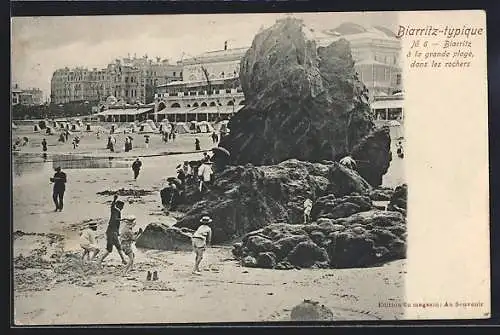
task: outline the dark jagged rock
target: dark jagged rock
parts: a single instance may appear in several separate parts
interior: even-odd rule
[[[263,268],[268,268],[273,269],[276,265],[276,257],[274,253],[272,252],[263,252],[258,254],[257,259],[257,266]]]
[[[394,189],[385,187],[379,187],[377,188],[372,190],[369,194],[370,199],[373,201],[389,201],[394,193]]]
[[[370,185],[355,171],[341,165],[342,164],[334,163],[330,168],[328,177],[331,182],[328,187],[328,193],[340,197],[354,193],[363,194],[368,192],[372,189]]]
[[[341,198],[337,198],[332,195],[326,195],[328,196],[318,198],[311,211],[311,216],[313,220],[317,220],[319,218],[335,219],[349,216],[356,213],[372,209],[372,203],[370,198],[366,196],[357,196],[355,195],[345,196]]]
[[[301,242],[289,253],[287,257],[291,264],[301,267],[312,267],[315,263],[329,262],[328,253],[322,248],[313,242],[305,241],[306,242]]]
[[[174,227],[170,227],[162,223],[149,223],[146,227],[142,234],[138,238],[135,245],[140,248],[154,249],[175,251],[176,250],[191,250],[192,248],[191,239],[192,231],[186,229],[182,229]]]
[[[230,134],[224,137],[219,145],[230,151],[231,164],[242,164],[251,163],[256,165],[275,164],[291,158],[310,161],[333,160],[342,152],[349,152],[359,140],[370,132],[374,126],[366,96],[366,89],[356,74],[349,44],[346,40],[342,39],[326,47],[317,48],[314,41],[306,38],[302,30],[302,22],[296,19],[289,18],[277,21],[275,25],[256,35],[251,47],[242,59],[239,78],[245,95],[246,105],[229,122]]]
[[[382,185],[382,177],[387,173],[390,163],[392,160],[390,131],[388,127],[384,127],[375,130],[361,140],[352,150],[351,156],[356,162],[358,172],[371,186],[376,187]]]
[[[255,257],[262,253],[271,252],[275,258],[275,269],[287,269],[291,267],[328,267],[337,268],[366,267],[406,257],[406,222],[404,216],[399,212],[383,211],[370,209],[347,217],[334,220],[321,218],[309,225],[272,224],[262,229],[255,235],[250,234],[243,242],[235,245],[235,249],[240,250],[234,255],[239,259],[243,259],[248,256]],[[254,266],[261,267],[256,259]]]
[[[179,205],[179,210],[187,210],[186,215],[174,226],[195,229],[199,226],[200,217],[206,212],[213,220],[213,242],[216,243],[234,240],[249,232],[267,226],[270,222],[303,223],[303,203],[306,197],[314,200],[330,192],[341,195],[357,192],[364,193],[372,188],[357,173],[334,162],[312,163],[295,160],[288,160],[276,165],[255,167],[251,165],[230,167],[216,177],[209,193],[205,194],[201,200],[197,202]],[[185,198],[193,200],[199,199],[198,195],[194,194],[195,190],[187,190]]]
[[[387,208],[389,211],[396,211],[401,213],[406,216],[407,206],[407,187],[406,183],[396,187],[392,196],[389,202],[389,204]]]
[[[290,317],[292,321],[333,321],[334,317],[333,312],[325,306],[319,304],[319,302],[308,300],[304,300],[303,302],[296,306],[292,309]]]

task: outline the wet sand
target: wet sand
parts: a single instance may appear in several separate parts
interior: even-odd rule
[[[138,198],[127,198],[123,213],[137,216],[137,229],[155,221],[173,224],[176,219],[162,214],[159,194],[162,179],[174,174],[174,167],[183,160],[198,159],[201,154],[196,154],[143,158],[143,169],[138,180],[134,182],[131,168],[67,169],[68,179],[64,212],[53,212],[54,206],[51,199],[51,185],[47,179],[53,174],[51,163],[37,171],[14,177],[14,231],[19,230],[32,235],[14,237],[14,250],[16,259],[14,273],[15,323],[24,325],[49,324],[168,323],[201,322],[289,321],[290,310],[305,299],[316,300],[332,309],[336,320],[357,320],[398,319],[404,316],[401,308],[380,308],[378,302],[397,302],[404,297],[405,261],[396,261],[382,267],[362,269],[337,269],[269,270],[242,267],[233,259],[230,246],[219,246],[208,249],[202,264],[203,276],[194,276],[190,273],[194,258],[192,252],[172,252],[149,250],[137,250],[136,265],[128,278],[121,275],[122,266],[118,255],[115,251],[105,260],[103,270],[92,264],[82,265],[79,259],[81,251],[79,247],[78,234],[84,220],[101,218],[103,222],[98,229],[102,236],[109,216],[109,202],[112,196],[98,196],[97,192],[123,188],[152,190],[152,194]],[[159,272],[159,282],[145,282],[147,270]],[[395,166],[396,172],[388,179],[396,184],[400,167]],[[103,235],[98,244],[104,249],[105,241]],[[82,144],[81,151],[87,150]]]

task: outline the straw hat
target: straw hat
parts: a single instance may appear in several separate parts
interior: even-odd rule
[[[200,223],[204,224],[209,223],[213,222],[212,221],[212,219],[208,216],[203,216],[200,221]]]

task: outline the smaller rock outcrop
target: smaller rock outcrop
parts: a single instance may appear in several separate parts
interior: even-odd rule
[[[371,186],[376,187],[381,185],[383,177],[388,171],[392,159],[390,131],[388,127],[382,127],[373,131],[361,140],[352,150],[351,155],[356,162],[358,172]]]
[[[138,238],[135,245],[140,248],[176,251],[186,251],[192,249],[192,245],[191,238],[193,231],[185,228],[182,229],[174,227],[170,227],[162,223],[155,223],[157,222],[148,224],[142,234]]]
[[[406,216],[407,208],[407,184],[403,184],[396,187],[392,196],[389,202],[387,209],[390,211],[396,211],[401,213]]]
[[[296,306],[292,309],[290,317],[292,321],[333,321],[334,316],[332,311],[330,309],[316,301],[309,300],[305,300]]]

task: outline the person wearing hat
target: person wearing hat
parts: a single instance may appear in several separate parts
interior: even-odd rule
[[[87,227],[81,232],[80,239],[80,246],[84,251],[82,257],[82,262],[86,262],[85,261],[86,256],[91,262],[95,258],[100,251],[97,245],[97,222],[90,222]],[[92,257],[89,253],[93,253]]]
[[[121,215],[121,211],[124,206],[124,202],[116,199],[118,199],[118,195],[114,195],[114,198],[111,204],[111,213],[110,218],[106,232],[106,236],[107,240],[106,249],[99,261],[99,265],[112,251],[114,246],[117,250],[119,254],[123,264],[127,265],[127,261],[125,259],[125,254],[123,253],[119,239],[120,224],[122,220]]]
[[[213,173],[211,162],[209,159],[205,159],[201,165],[198,170],[198,175],[200,180],[199,189],[200,193],[204,191],[208,191],[208,186],[211,184]]]
[[[199,265],[203,257],[204,252],[207,246],[210,246],[212,237],[212,230],[210,226],[212,220],[207,214],[200,219],[200,225],[197,230],[193,233],[192,238],[192,245],[196,256],[193,270],[192,274],[201,275],[201,271],[199,269]]]
[[[53,199],[55,206],[55,211],[62,211],[63,207],[63,200],[65,189],[65,185],[67,181],[67,177],[65,173],[61,171],[61,167],[57,166],[55,169],[56,172],[52,178],[50,178],[50,181],[54,183],[53,188]]]
[[[132,268],[135,256],[132,246],[136,240],[138,236],[142,233],[142,228],[138,232],[134,232],[133,229],[136,224],[136,220],[135,216],[131,215],[131,216],[126,217],[122,220],[126,223],[120,235],[121,248],[125,254],[129,259],[129,260],[123,274],[126,275]]]

